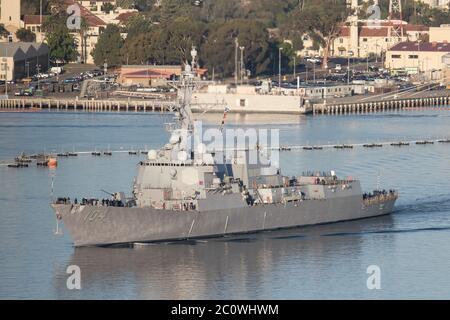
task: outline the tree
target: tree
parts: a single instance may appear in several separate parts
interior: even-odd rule
[[[201,23],[192,21],[187,18],[178,18],[166,26],[165,30],[167,31],[168,49],[174,51],[174,55],[175,63],[185,61],[189,59],[191,50],[193,46],[200,46],[203,38],[203,34],[205,31],[204,25]]]
[[[103,4],[102,9],[104,12],[109,13],[109,12],[114,10],[115,8],[116,7],[112,4],[107,2],[108,3]]]
[[[39,14],[40,12],[40,8],[41,0],[21,0],[21,14],[26,15],[32,15]],[[59,7],[63,4],[64,0],[42,0],[42,4],[43,14],[49,14],[50,12],[50,8],[55,6]]]
[[[95,65],[102,65],[106,61],[109,66],[117,66],[122,63],[121,54],[121,49],[123,45],[123,40],[121,36],[119,27],[113,24],[109,24],[100,36],[96,45],[92,53],[94,58]]]
[[[159,25],[148,25],[142,24],[143,31],[138,28],[133,28],[133,37],[129,34],[122,49],[122,60],[131,63],[179,64],[182,63],[190,58],[190,53],[192,46],[200,46],[204,40],[205,28],[203,23],[192,21],[187,18],[180,17],[172,21]]]
[[[67,19],[67,15],[53,15],[46,17],[43,21],[42,30],[46,33],[50,33],[60,29],[63,28],[67,29],[66,23]]]
[[[0,37],[5,37],[9,36],[10,33],[9,32],[2,23],[1,25],[0,23]]]
[[[78,57],[78,53],[75,48],[75,40],[73,36],[69,34],[68,29],[64,26],[59,26],[52,31],[48,33],[47,32],[46,41],[50,49],[50,59],[55,62],[57,61],[60,62],[65,63],[73,61]]]
[[[86,46],[86,33],[89,29],[89,26],[85,18],[83,17],[82,16],[80,23],[80,28],[78,31],[81,41],[81,61],[84,63],[86,63],[86,57],[87,53]]]
[[[289,20],[292,28],[302,30],[306,30],[314,38],[318,40],[320,44],[324,49],[323,67],[327,66],[331,46],[333,42],[339,34],[339,30],[341,26],[346,20],[350,13],[345,0],[317,0],[307,3],[302,9],[298,8],[294,11]]]
[[[242,20],[234,20],[220,25],[215,25],[210,27],[210,32],[201,50],[201,56],[207,67],[210,69],[214,68],[216,73],[223,76],[229,76],[233,74],[235,69],[235,40],[238,39],[239,45],[245,47],[244,52],[244,60],[246,69],[249,69],[253,75],[257,75],[267,72],[270,63],[272,50],[268,33],[265,27],[261,22]]]
[[[35,42],[36,40],[36,34],[34,33],[30,30],[23,28],[19,28],[16,33],[16,37],[21,41],[26,42]]]
[[[140,34],[144,34],[150,32],[151,32],[152,26],[151,19],[141,14],[137,14],[137,15],[130,17],[126,23],[125,27],[127,35],[128,36],[126,37],[131,39],[139,35]]]

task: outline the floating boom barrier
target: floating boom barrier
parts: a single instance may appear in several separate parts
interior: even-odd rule
[[[353,143],[339,144],[341,143],[318,145],[292,145],[276,147],[260,147],[259,150],[277,150],[281,152],[304,151],[309,152],[309,151],[336,150],[372,149],[380,149],[386,147],[390,147],[401,148],[415,145],[418,146],[423,146],[439,144],[450,144],[450,138],[442,138],[438,139],[424,139],[407,141],[403,140],[396,140],[383,142],[369,143]],[[11,168],[26,168],[30,166],[35,161],[37,166],[47,166],[41,163],[38,157],[51,158],[66,158],[82,156],[105,157],[110,157],[114,154],[127,154],[134,157],[147,155],[150,150],[142,149],[131,149],[129,150],[103,151],[84,151],[65,153],[32,155],[28,156],[26,161],[17,158],[13,161],[4,160],[0,160],[0,166],[7,166]],[[257,147],[251,149],[245,148],[224,149],[224,152],[229,151],[239,151],[256,150]]]

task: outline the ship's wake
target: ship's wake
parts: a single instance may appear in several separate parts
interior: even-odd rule
[[[441,227],[434,227],[422,228],[400,229],[391,229],[371,231],[351,232],[332,233],[328,234],[323,234],[322,236],[328,237],[341,236],[358,236],[382,234],[386,234],[409,233],[421,232],[434,231],[448,231],[450,230],[450,226],[445,226]]]
[[[441,194],[420,198],[415,199],[417,200],[404,204],[396,206],[395,210],[391,213],[396,215],[401,214],[425,213],[442,212],[450,211],[450,194]]]

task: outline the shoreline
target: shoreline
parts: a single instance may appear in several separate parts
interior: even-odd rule
[[[323,115],[371,113],[398,110],[415,110],[423,108],[450,108],[450,90],[444,90],[420,95],[412,94],[388,99],[374,96],[354,96],[350,98],[336,99],[314,104],[308,107],[288,108],[280,109],[279,105],[275,106],[257,105],[249,107],[237,107],[229,106],[228,113],[232,114],[293,115]],[[39,112],[44,110],[98,112],[127,112],[160,113],[174,113],[177,108],[177,100],[91,100],[36,98],[11,98],[0,100],[0,112]],[[222,114],[225,109],[224,105],[211,105],[193,104],[192,109],[193,113],[217,113]]]

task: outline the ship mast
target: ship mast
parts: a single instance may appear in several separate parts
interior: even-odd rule
[[[179,102],[178,117],[179,124],[181,129],[186,131],[192,133],[194,124],[193,121],[193,117],[191,109],[191,99],[195,87],[196,67],[197,50],[194,46],[191,51],[192,61],[190,65],[187,61],[185,64],[184,71],[181,73],[180,86],[178,90],[178,98]]]
[[[167,158],[171,160],[186,161],[191,160],[191,138],[194,133],[194,121],[191,106],[191,101],[194,90],[196,86],[197,51],[194,46],[191,51],[192,60],[190,64],[187,60],[184,64],[184,70],[181,72],[180,79],[176,86],[178,97],[178,107],[176,111],[176,124],[171,126],[170,123],[167,128],[170,133],[171,131],[170,146],[169,151],[165,153]]]

